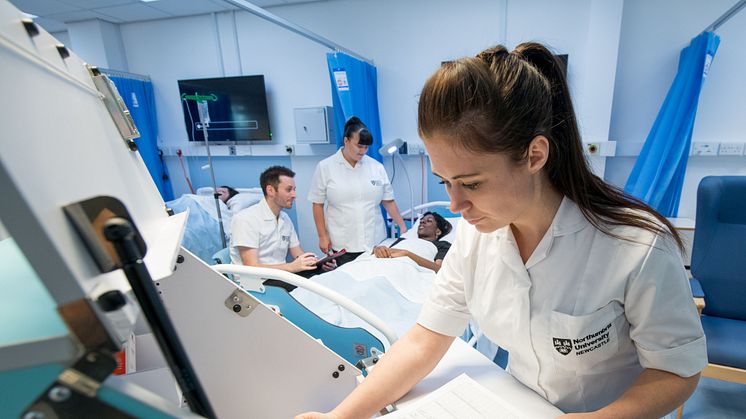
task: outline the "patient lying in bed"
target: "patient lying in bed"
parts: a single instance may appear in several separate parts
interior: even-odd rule
[[[385,258],[408,257],[421,266],[432,270],[436,273],[439,269],[445,256],[451,245],[450,242],[439,240],[450,232],[452,227],[450,223],[438,213],[428,212],[421,217],[418,228],[417,233],[419,239],[429,242],[434,246],[435,253],[430,259],[427,244],[422,245],[409,242],[403,244],[404,238],[400,238],[395,241],[389,247],[385,246],[377,246],[373,249],[373,253],[379,258]]]
[[[450,244],[444,236],[454,228],[445,218],[438,224],[439,215],[433,216],[428,212],[419,222],[423,227],[417,227],[417,238],[413,237],[402,240],[386,239],[393,242],[390,247],[382,246],[370,253],[364,253],[354,260],[332,271],[313,277],[314,282],[334,290],[364,307],[379,317],[401,337],[414,325],[422,304],[429,293],[436,276],[432,265],[439,266]],[[337,304],[313,292],[299,287],[291,293],[293,297],[329,323],[344,327],[363,327],[385,343],[386,339],[378,331]]]

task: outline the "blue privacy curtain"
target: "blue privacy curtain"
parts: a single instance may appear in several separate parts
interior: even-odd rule
[[[140,134],[140,138],[135,139],[141,156],[164,201],[169,201],[174,199],[172,188],[165,165],[157,145],[157,138],[158,130],[152,82],[145,80],[137,79],[118,72],[106,70],[105,72],[115,84],[131,115]]]
[[[373,143],[369,148],[367,154],[379,161],[383,161],[378,151],[382,144],[377,95],[377,71],[375,66],[340,52],[327,53],[327,61],[331,82],[337,145],[341,147],[343,143],[344,127],[345,122],[352,116],[357,116],[367,125],[373,137]]]
[[[677,74],[652,127],[625,186],[626,192],[646,202],[665,216],[676,217],[691,144],[691,138],[702,84],[719,45],[720,38],[711,32],[704,32],[692,40],[689,46],[681,51]]]

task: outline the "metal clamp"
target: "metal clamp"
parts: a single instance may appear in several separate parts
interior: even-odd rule
[[[228,309],[242,317],[248,317],[258,304],[258,303],[242,291],[234,290],[225,301],[225,305]]]

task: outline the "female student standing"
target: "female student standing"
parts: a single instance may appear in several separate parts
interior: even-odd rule
[[[510,351],[509,373],[572,417],[603,418],[657,418],[669,413],[691,395],[707,362],[705,339],[691,295],[680,252],[681,241],[668,221],[644,204],[605,184],[591,173],[583,154],[581,141],[562,66],[546,47],[526,42],[511,52],[500,46],[483,51],[478,56],[444,64],[425,84],[419,103],[419,130],[431,159],[433,173],[441,178],[450,196],[452,211],[460,212],[467,222],[458,225],[456,240],[444,260],[431,295],[424,304],[417,324],[386,353],[373,371],[354,392],[329,414],[308,413],[300,417],[363,418],[398,399],[434,368],[472,316],[490,339]]]
[[[383,205],[390,216],[398,225],[402,234],[407,230],[394,199],[393,190],[385,170],[382,164],[366,155],[369,146],[373,141],[371,133],[360,119],[354,116],[346,122],[344,129],[344,145],[337,153],[319,162],[314,174],[308,198],[313,204],[313,214],[319,238],[319,247],[324,252],[345,249],[347,253],[336,259],[339,266],[355,258],[363,252],[371,249],[385,238],[385,227],[379,205]]]

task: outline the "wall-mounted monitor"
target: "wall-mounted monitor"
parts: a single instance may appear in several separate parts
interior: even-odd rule
[[[203,99],[207,104],[207,116],[209,120],[207,126],[208,140],[212,143],[223,143],[257,141],[271,141],[272,135],[270,127],[263,74],[253,76],[246,76],[183,80],[178,81],[181,101],[188,138],[191,141],[204,141],[203,129],[197,99]]]

